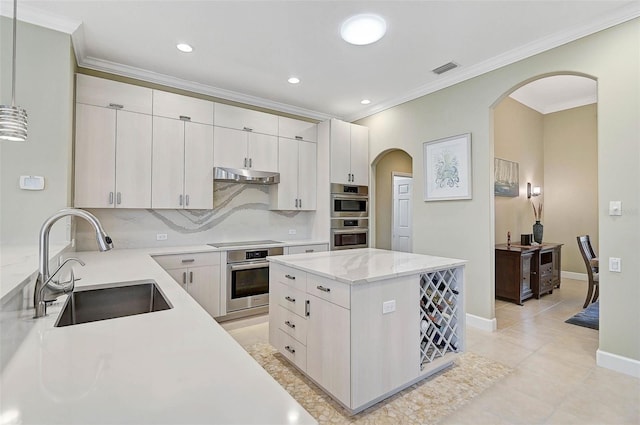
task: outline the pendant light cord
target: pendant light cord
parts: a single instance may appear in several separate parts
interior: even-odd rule
[[[16,60],[16,51],[17,17],[17,0],[14,0],[13,5],[13,41],[12,64],[12,106],[15,106],[15,92]]]

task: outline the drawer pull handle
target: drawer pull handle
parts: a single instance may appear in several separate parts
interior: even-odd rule
[[[187,121],[191,121],[191,117],[190,116],[180,115],[179,118],[180,120]]]
[[[303,137],[301,136],[295,136],[295,139],[298,140],[303,140]]]
[[[124,106],[122,104],[110,103],[109,103],[108,107],[115,109],[122,109]]]
[[[253,128],[248,127],[244,126],[246,127],[243,127],[244,132],[245,131],[252,132],[253,130]]]
[[[180,261],[183,263],[191,263],[195,261],[195,259],[184,259]]]
[[[288,321],[283,322],[286,323],[284,324],[293,329],[295,328],[295,324],[294,324],[287,320]]]
[[[310,316],[310,300],[306,300],[305,305],[305,316],[308,317]]]
[[[305,253],[310,253],[316,251],[313,249],[307,249],[306,248]]]
[[[324,287],[320,285],[319,286],[318,284],[317,289],[324,292],[329,293],[331,289],[329,288]]]
[[[295,354],[295,349],[292,348],[288,345],[284,347],[285,349],[286,350],[292,354]]]
[[[291,302],[295,303],[295,299],[289,296],[286,296],[285,299],[286,300],[290,302]]]
[[[285,278],[292,280],[295,280],[296,278],[297,277],[287,274],[286,273]]]

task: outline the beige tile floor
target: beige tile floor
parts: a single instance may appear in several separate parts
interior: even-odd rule
[[[563,278],[561,288],[541,298],[527,300],[523,306],[496,300],[497,332],[486,332],[467,327],[467,350],[513,367],[515,371],[443,421],[446,424],[640,424],[640,380],[596,366],[595,354],[598,347],[598,331],[563,323],[566,319],[581,310],[586,292],[586,282]],[[247,347],[256,343],[268,341],[267,315],[247,320],[223,323],[223,325],[240,344]]]

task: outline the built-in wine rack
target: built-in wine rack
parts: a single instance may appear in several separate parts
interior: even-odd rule
[[[448,353],[457,352],[461,349],[463,330],[463,324],[461,300],[460,292],[462,288],[462,271],[459,267],[422,274],[420,281],[420,357],[421,368]]]

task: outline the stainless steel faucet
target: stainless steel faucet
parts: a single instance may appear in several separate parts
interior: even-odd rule
[[[97,218],[92,214],[86,211],[80,209],[68,208],[59,211],[47,219],[43,224],[40,231],[39,240],[39,273],[35,285],[34,296],[35,318],[46,316],[46,302],[54,301],[59,295],[73,291],[75,284],[74,276],[72,271],[70,280],[66,282],[54,282],[53,278],[67,262],[73,260],[78,262],[84,266],[83,262],[76,258],[69,258],[62,263],[51,275],[49,272],[49,236],[50,230],[54,223],[63,217],[68,216],[74,216],[82,218],[89,222],[95,230],[97,243],[100,251],[107,251],[113,248],[113,244],[111,238],[106,234]]]

